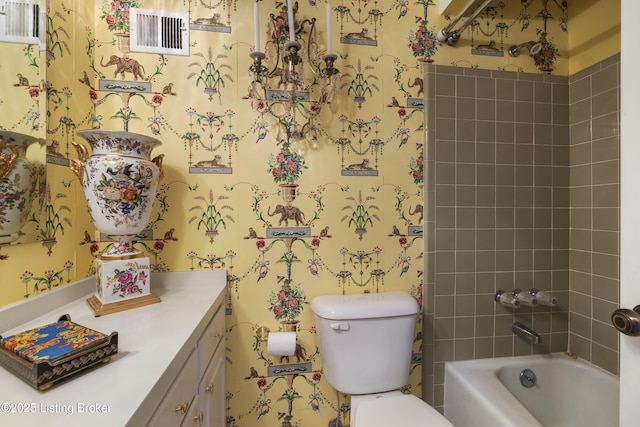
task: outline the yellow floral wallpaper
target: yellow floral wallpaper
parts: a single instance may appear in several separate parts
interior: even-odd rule
[[[258,25],[267,71],[259,79],[271,92],[267,94],[251,70],[255,39],[254,1],[246,0],[114,0],[50,0],[47,15],[47,50],[32,59],[23,45],[10,46],[12,60],[44,82],[39,93],[24,99],[24,104],[45,103],[48,158],[45,203],[39,215],[40,235],[38,243],[0,247],[0,306],[51,290],[93,273],[93,258],[110,243],[93,227],[79,181],[67,165],[77,156],[70,142],[85,142],[75,134],[82,129],[123,130],[156,137],[163,142],[152,154],[165,154],[164,172],[146,237],[135,244],[150,257],[152,271],[224,269],[228,272],[227,325],[227,426],[299,426],[348,424],[348,397],[339,395],[325,383],[309,304],[315,295],[406,290],[422,302],[423,148],[422,69],[427,63],[510,71],[568,73],[567,31],[571,9],[560,1],[497,2],[479,16],[477,23],[466,28],[455,48],[438,42],[434,35],[453,18],[439,13],[433,0],[332,0],[328,9],[325,0],[301,0],[292,2],[305,64],[301,87],[310,97],[292,105],[281,90],[288,74],[279,61],[289,37],[287,1],[260,0]],[[129,50],[129,7],[187,13],[190,29],[189,56],[134,52]],[[269,356],[255,333],[261,325],[276,330],[287,327],[293,322],[299,331],[297,354],[288,361]],[[411,377],[405,391],[420,395],[421,318],[417,323]],[[336,59],[338,72],[324,89],[322,57],[330,44]],[[546,43],[537,56],[506,54],[509,47],[533,40]],[[11,79],[2,78],[1,108],[14,99]],[[296,364],[302,374],[287,376],[272,368],[283,363]],[[6,115],[2,128],[20,127],[23,117]],[[331,25],[330,43],[327,39],[328,15]]]

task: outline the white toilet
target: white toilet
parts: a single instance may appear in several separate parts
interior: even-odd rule
[[[338,391],[351,395],[351,414],[350,427],[453,427],[439,412],[414,395],[405,395],[398,390],[408,382],[416,318],[419,306],[416,300],[406,292],[390,292],[373,294],[319,296],[313,299],[311,306],[315,319],[324,374],[328,383]]]

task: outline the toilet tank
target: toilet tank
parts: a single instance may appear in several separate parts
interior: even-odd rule
[[[416,319],[419,306],[415,298],[405,292],[386,292],[388,293],[345,295],[329,295],[316,297],[312,300],[311,307],[315,319],[323,371],[329,384],[338,391],[349,394],[367,394],[395,390],[407,384],[409,375]]]

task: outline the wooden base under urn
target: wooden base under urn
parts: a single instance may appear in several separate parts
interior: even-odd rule
[[[79,158],[73,161],[71,167],[81,180],[91,216],[96,228],[113,240],[95,261],[96,271],[97,293],[86,300],[96,316],[112,313],[158,302],[161,300],[150,292],[149,258],[144,256],[142,252],[133,247],[132,240],[144,230],[149,220],[158,185],[162,174],[162,154],[150,160],[151,150],[162,143],[158,139],[127,132],[100,130],[84,130],[77,133],[91,144],[92,155],[88,156],[87,150],[83,145],[73,142]]]

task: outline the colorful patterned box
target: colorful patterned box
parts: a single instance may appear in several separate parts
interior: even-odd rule
[[[46,325],[5,337],[0,336],[0,364],[35,388],[42,390],[48,389],[55,382],[99,363],[109,362],[111,356],[117,353],[117,332],[107,335],[102,333],[71,322],[69,316],[65,315],[57,322]]]

